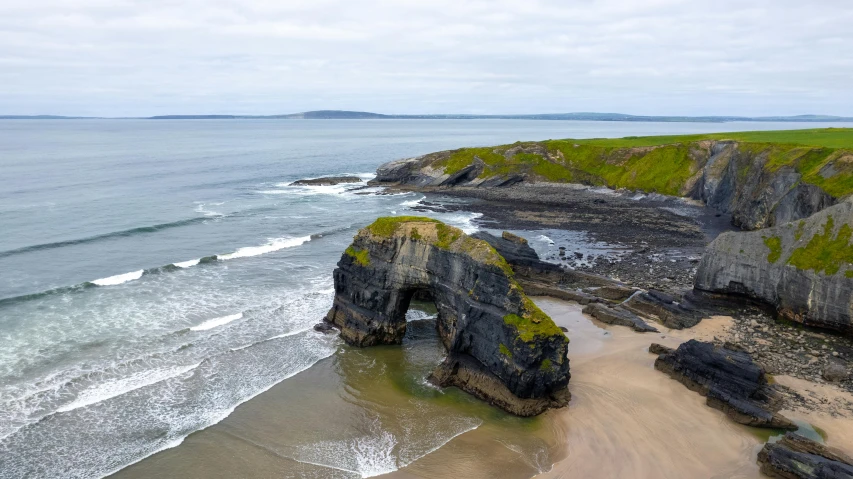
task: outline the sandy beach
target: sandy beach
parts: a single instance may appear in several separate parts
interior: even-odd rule
[[[653,341],[675,348],[684,340],[723,338],[733,319],[715,316],[688,330],[641,334],[624,327],[606,325],[584,315],[579,304],[540,297],[535,302],[559,324],[569,329],[572,400],[568,408],[551,411],[535,419],[514,418],[456,391],[429,399],[430,409],[418,408],[427,416],[438,413],[440,417],[406,416],[407,406],[418,400],[406,388],[388,387],[387,380],[359,376],[367,361],[403,362],[400,346],[360,350],[343,347],[342,352],[244,404],[222,422],[188,437],[180,446],[161,452],[121,471],[114,477],[125,478],[177,475],[184,477],[292,477],[491,478],[570,478],[648,478],[759,478],[755,457],[770,433],[732,423],[724,414],[705,405],[705,399],[653,368],[655,357],[646,350]],[[390,415],[409,422],[398,427],[425,428],[409,437],[439,432],[448,436],[435,451],[419,450],[417,459],[382,475],[383,448],[399,451],[402,435],[398,443],[317,442],[314,456],[289,443],[296,432],[303,444],[306,435],[328,436],[328,427],[344,422],[358,422],[364,404],[379,410],[383,427],[388,427]],[[819,427],[828,435],[827,444],[853,451],[853,417],[831,416],[826,407],[814,412],[784,411],[791,419]],[[832,387],[780,376],[780,383],[817,398],[844,401],[852,398]],[[372,469],[361,469],[321,458],[323,452],[344,456],[363,455],[362,460],[377,461]],[[443,431],[442,422],[458,425],[454,431]],[[313,407],[294,410],[287,406],[308,403]],[[366,455],[358,447],[378,449]],[[342,389],[348,400],[340,401]],[[392,384],[397,373],[390,370]]]

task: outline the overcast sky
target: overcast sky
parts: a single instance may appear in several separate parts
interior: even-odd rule
[[[853,1],[790,0],[600,0],[408,0],[0,0],[0,114],[37,114],[135,116],[176,113],[276,114],[321,109],[342,109],[394,113],[530,113],[590,111],[641,114],[829,114],[853,116]]]

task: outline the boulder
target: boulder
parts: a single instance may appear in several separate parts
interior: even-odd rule
[[[850,368],[844,360],[830,357],[823,369],[822,376],[825,380],[832,382],[840,382],[849,378],[851,374]]]
[[[383,217],[360,231],[342,256],[334,273],[335,295],[333,305],[325,320],[340,329],[342,338],[351,345],[362,346],[401,343],[406,329],[405,313],[413,296],[427,290],[438,310],[437,329],[448,355],[432,376],[433,381],[442,386],[456,386],[514,414],[525,416],[538,414],[549,408],[566,406],[569,399],[567,385],[570,378],[567,354],[568,337],[525,294],[506,260],[487,242],[470,237],[458,229],[429,218],[417,217]]]
[[[655,328],[648,325],[643,319],[629,311],[619,306],[614,307],[610,307],[601,303],[593,303],[586,306],[582,311],[585,314],[592,316],[600,321],[608,324],[625,326],[630,327],[638,332],[660,332]]]
[[[699,393],[707,398],[706,403],[710,407],[721,410],[733,421],[750,426],[789,429],[798,428],[791,421],[778,413],[780,399],[775,387],[768,383],[764,369],[752,361],[748,353],[694,340],[683,343],[675,350],[665,349],[659,345],[652,345],[650,351],[661,352],[655,362],[655,368],[682,383],[690,389]]]
[[[358,183],[362,181],[361,177],[353,176],[338,176],[334,177],[326,177],[298,180],[290,184],[290,186],[320,186],[335,185],[343,183]]]
[[[831,329],[853,336],[853,263],[853,245],[850,241],[853,230],[853,199],[848,199],[804,219],[753,232],[724,232],[708,246],[697,271],[694,286],[697,290],[747,297],[771,305],[786,319],[812,326]]]
[[[779,441],[775,443],[767,443],[759,453],[757,459],[762,473],[770,477],[776,477],[790,479],[853,479],[853,459],[841,452],[833,449],[794,433],[789,432]]]

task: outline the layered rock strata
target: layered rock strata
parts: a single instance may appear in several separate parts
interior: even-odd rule
[[[749,426],[788,429],[797,429],[792,422],[777,412],[780,404],[780,398],[774,386],[768,384],[764,369],[753,362],[748,353],[731,347],[723,347],[691,339],[674,350],[655,343],[650,347],[650,351],[659,355],[655,362],[655,368],[667,374],[690,389],[699,393],[707,398],[706,402],[708,406],[722,411],[735,422]]]
[[[780,441],[773,443],[767,443],[759,453],[757,458],[761,472],[770,477],[790,479],[853,479],[853,459],[841,452],[833,449],[794,433],[789,432]]]
[[[744,296],[770,304],[785,318],[802,324],[835,330],[853,336],[853,245],[850,240],[853,229],[853,200],[849,199],[802,220],[752,232],[731,232],[722,234],[709,245],[698,268],[695,280],[695,288],[702,291]]]
[[[427,291],[438,309],[437,330],[449,354],[431,378],[441,386],[454,385],[514,414],[528,416],[539,414],[548,408],[565,406],[570,398],[567,385],[570,378],[567,354],[568,338],[525,294],[506,260],[487,243],[465,235],[462,231],[432,219],[417,217],[381,218],[360,231],[342,256],[334,273],[335,296],[333,305],[325,320],[340,329],[342,339],[355,346],[401,343],[406,329],[405,314],[414,295]]]

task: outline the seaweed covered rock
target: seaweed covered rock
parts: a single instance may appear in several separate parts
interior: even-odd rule
[[[799,435],[789,432],[779,441],[775,443],[767,443],[759,453],[757,458],[761,468],[761,472],[768,476],[789,479],[853,479],[853,459],[842,453]]]
[[[420,217],[389,217],[379,219],[359,232],[342,256],[334,273],[335,299],[325,320],[341,330],[341,337],[350,344],[360,346],[401,343],[406,329],[405,315],[412,297],[427,290],[438,308],[437,330],[449,355],[433,375],[433,380],[443,386],[454,385],[512,413],[524,416],[539,414],[548,408],[565,406],[570,398],[567,387],[570,376],[567,355],[568,338],[523,292],[506,260],[489,244],[433,219]]]
[[[706,396],[708,406],[723,411],[732,421],[750,426],[789,429],[797,429],[792,422],[778,413],[779,403],[778,393],[772,385],[768,384],[764,369],[753,362],[748,353],[740,350],[726,348],[695,340],[689,340],[674,350],[653,344],[649,350],[659,354],[654,367],[682,383],[690,389]]]
[[[849,199],[804,219],[753,232],[731,232],[722,234],[709,245],[697,271],[694,287],[702,291],[744,296],[771,304],[785,318],[808,325],[831,329],[853,336],[853,242],[853,199]]]

